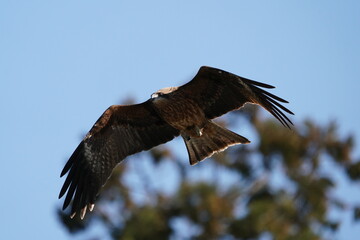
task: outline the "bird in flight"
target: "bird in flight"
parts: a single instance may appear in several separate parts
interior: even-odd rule
[[[164,88],[152,94],[150,99],[140,104],[126,105],[112,105],[103,113],[75,150],[61,172],[61,177],[68,173],[59,195],[59,199],[66,194],[63,206],[65,210],[72,201],[71,218],[78,214],[83,219],[87,210],[93,211],[96,198],[101,188],[106,182],[116,165],[128,156],[144,150],[148,150],[160,144],[165,143],[180,135],[184,140],[188,153],[190,164],[193,165],[233,145],[251,143],[248,139],[216,124],[211,120],[230,111],[240,109],[246,103],[258,104],[268,111],[286,127],[290,128],[293,122],[283,113],[294,114],[280,103],[288,103],[287,101],[260,88],[274,88],[273,86],[241,77],[219,69],[203,66],[191,81],[179,87]]]

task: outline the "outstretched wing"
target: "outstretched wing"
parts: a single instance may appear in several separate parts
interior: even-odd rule
[[[61,177],[68,172],[67,177],[58,197],[60,198],[67,192],[63,207],[64,210],[70,203],[73,199],[71,213],[72,218],[78,212],[83,219],[87,209],[92,210],[97,195],[100,189],[105,183],[110,176],[113,169],[116,165],[127,156],[153,147],[170,140],[179,135],[179,131],[166,123],[160,118],[154,110],[150,101],[134,105],[114,105],[108,108],[98,120],[76,149],[66,164],[61,173]]]
[[[274,88],[273,86],[241,77],[219,69],[208,67],[201,67],[196,76],[188,83],[178,88],[175,94],[183,94],[195,100],[204,111],[207,118],[212,119],[233,110],[239,109],[246,103],[252,103],[257,104],[263,107],[268,111],[285,126],[290,128],[292,124],[291,120],[285,115],[283,111],[289,114],[293,114],[291,111],[279,103],[288,103],[287,101],[260,88]]]

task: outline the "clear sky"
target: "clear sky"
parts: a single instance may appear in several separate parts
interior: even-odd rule
[[[56,208],[63,202],[56,198],[63,182],[59,175],[64,163],[78,144],[81,137],[109,105],[116,104],[130,96],[141,102],[149,98],[151,93],[163,87],[180,85],[190,80],[201,65],[214,66],[259,81],[278,86],[273,92],[290,101],[289,108],[297,114],[292,118],[296,124],[308,117],[323,125],[332,120],[337,120],[342,135],[353,134],[360,140],[360,110],[358,106],[360,99],[360,1],[311,0],[295,1],[242,1],[238,0],[226,1],[205,0],[101,1],[86,0],[72,1],[20,1],[1,0],[0,5],[0,93],[1,127],[0,142],[1,164],[0,184],[1,194],[0,226],[2,239],[68,239],[69,235],[56,219]],[[338,239],[349,239],[360,234],[359,226],[347,221],[337,235]],[[352,189],[343,191],[359,200],[360,193]],[[359,147],[355,152],[360,155]],[[350,219],[350,214],[343,218]]]

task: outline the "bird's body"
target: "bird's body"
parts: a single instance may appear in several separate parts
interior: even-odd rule
[[[216,152],[223,150],[231,145],[250,142],[245,138],[219,126],[207,119],[203,110],[199,105],[198,102],[191,98],[184,98],[183,94],[175,91],[176,90],[170,91],[166,88],[158,91],[156,97],[152,98],[153,105],[160,117],[166,121],[171,126],[180,131],[180,134],[183,138],[189,154],[189,160],[191,165],[195,164]],[[167,94],[160,94],[164,92]]]
[[[283,125],[288,127],[291,122],[281,110],[293,115],[293,113],[277,102],[288,102],[258,87],[273,88],[272,86],[237,76],[233,74],[219,69],[202,66],[196,76],[189,82],[183,86],[166,88],[160,90],[153,94],[151,98],[143,103],[131,105],[114,105],[109,107],[97,121],[76,149],[64,167],[61,176],[69,173],[59,194],[60,198],[67,192],[63,208],[65,209],[73,199],[71,214],[73,217],[77,212],[83,218],[88,208],[92,210],[99,191],[111,174],[113,168],[127,156],[153,147],[171,140],[175,137],[181,135],[188,151],[190,164],[193,165],[217,152],[221,151],[232,145],[250,143],[248,139],[214,123],[212,119],[222,115],[227,112],[241,108],[246,103],[252,103],[260,105],[274,115]]]
[[[173,94],[169,93],[165,95],[161,95],[152,99],[152,103],[160,117],[165,120],[168,124],[177,129],[181,131],[185,131],[189,130],[193,126],[203,126],[207,120],[202,110],[194,100],[190,98],[184,98],[175,92]],[[190,108],[186,106],[193,106]]]

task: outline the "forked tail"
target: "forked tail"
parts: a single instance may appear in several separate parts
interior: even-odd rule
[[[190,164],[193,165],[211,156],[215,153],[220,152],[224,150],[230,146],[238,144],[246,144],[251,142],[248,139],[218,125],[212,122],[208,122],[202,130],[202,135],[199,137],[193,137],[189,139],[183,136],[183,138],[187,148],[189,156]]]

